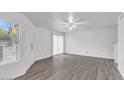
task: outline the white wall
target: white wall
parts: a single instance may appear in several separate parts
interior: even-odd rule
[[[103,28],[95,29],[87,31],[78,31],[70,32],[66,33],[65,38],[65,52],[67,53],[80,55],[84,55],[98,57],[109,58],[114,59],[114,45],[117,41],[117,27],[113,27],[113,26],[111,27]]]
[[[118,67],[123,77],[124,77],[124,13],[122,13],[123,17],[121,20],[119,16],[118,20]]]
[[[0,13],[0,21],[5,21],[14,22],[20,24],[20,49],[21,51],[20,56],[21,54],[20,59],[21,59],[20,62],[15,63],[2,66],[0,66],[0,79],[12,79],[25,73],[30,66],[37,60],[38,60],[49,57],[52,55],[52,46],[51,42],[52,44],[51,34],[54,33],[60,34],[64,35],[62,33],[58,32],[58,33],[55,31],[51,31],[47,29],[43,28],[40,28],[33,25],[28,18],[27,18],[21,14],[19,13]],[[31,44],[35,45],[34,46],[34,49],[31,48]]]

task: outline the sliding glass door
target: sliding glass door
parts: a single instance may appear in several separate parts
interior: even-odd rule
[[[53,55],[55,55],[60,54],[64,52],[64,40],[63,36],[59,35],[53,35]]]

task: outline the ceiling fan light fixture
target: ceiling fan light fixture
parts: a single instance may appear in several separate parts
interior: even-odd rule
[[[71,25],[69,28],[69,31],[73,30],[72,29]]]

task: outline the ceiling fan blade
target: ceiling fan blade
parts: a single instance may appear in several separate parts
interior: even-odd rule
[[[64,23],[73,23],[74,21],[74,16],[72,12],[69,12],[67,16],[62,19]]]
[[[54,27],[59,28],[68,28],[68,26],[64,24],[55,24]]]
[[[83,22],[73,23],[76,25],[89,25],[91,23],[87,22],[81,21]]]
[[[68,23],[57,23],[55,24],[53,25],[55,26],[68,26]]]
[[[86,24],[82,25],[84,24],[79,24],[75,26],[89,26],[87,24],[85,25]]]
[[[58,24],[63,24],[68,23],[63,20],[58,18],[57,18],[55,18],[55,23]]]
[[[82,23],[83,21],[83,23],[89,19],[78,19],[80,20],[75,20],[74,23]]]
[[[68,17],[62,19],[64,23],[69,23]]]

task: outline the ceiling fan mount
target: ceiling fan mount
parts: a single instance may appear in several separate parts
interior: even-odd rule
[[[58,25],[61,27],[67,28],[69,31],[73,30],[73,29],[78,27],[81,26],[87,26],[89,25],[85,24],[85,21],[87,21],[87,19],[78,19],[74,18],[74,13],[70,12],[72,13],[68,13],[68,16],[62,20],[59,19],[58,22],[60,23]]]

